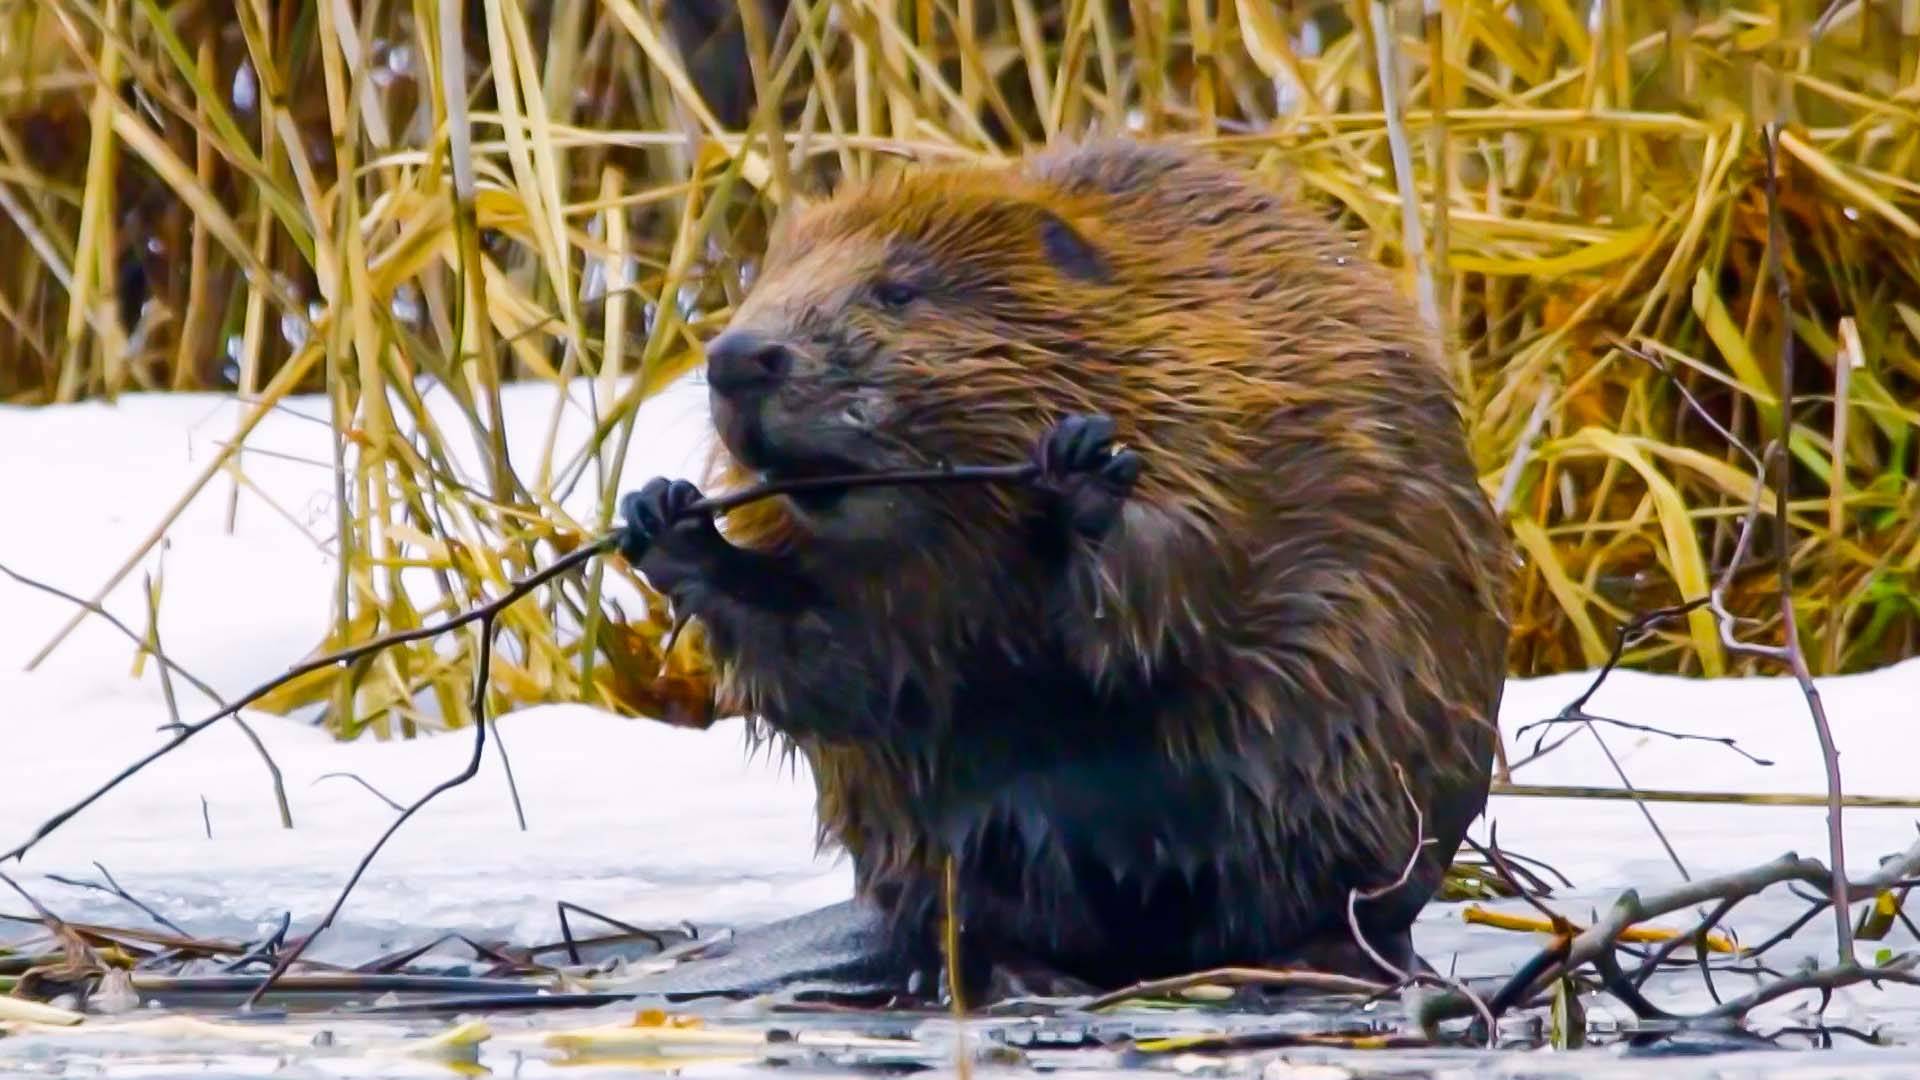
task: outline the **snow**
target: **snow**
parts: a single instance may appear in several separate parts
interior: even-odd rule
[[[844,859],[815,855],[809,778],[762,755],[749,758],[737,721],[702,732],[619,718],[581,705],[525,709],[500,719],[530,827],[519,832],[498,759],[490,752],[478,779],[436,800],[395,836],[355,894],[342,927],[478,927],[542,941],[558,936],[553,906],[559,899],[643,922],[761,920],[842,897],[852,885]],[[296,719],[246,714],[283,769],[297,829],[280,829],[266,772],[239,728],[219,724],[107,796],[27,856],[28,873],[98,879],[97,860],[137,897],[167,897],[161,913],[198,931],[249,934],[289,909],[297,920],[317,916],[393,812],[356,783],[324,775],[352,772],[403,804],[461,768],[471,751],[469,735],[344,744]],[[58,408],[0,410],[0,504],[14,509],[0,540],[0,565],[87,597],[149,531],[232,431],[237,405],[214,396],[147,396]],[[169,719],[154,666],[132,679],[132,644],[98,619],[90,619],[33,672],[20,670],[75,610],[68,603],[5,580],[0,602],[0,738],[12,776],[0,789],[0,851],[13,846],[54,809],[82,795],[167,736],[155,730]],[[333,579],[330,561],[298,527],[243,489],[236,533],[225,532],[227,479],[215,479],[168,533],[160,617],[162,647],[182,667],[230,698],[308,655],[325,633]],[[679,386],[643,408],[626,471],[635,487],[653,473],[692,474],[705,404],[695,391]],[[316,536],[330,535],[332,471],[319,465],[250,453],[246,475]],[[252,434],[248,446],[325,464],[330,454],[326,427],[277,411]],[[545,436],[554,393],[518,386],[505,395],[516,459],[532,460]],[[107,896],[36,884],[36,891],[66,916],[128,919]],[[135,572],[104,603],[130,627],[146,627],[144,586]],[[215,707],[176,679],[183,717],[191,719]],[[583,521],[594,512],[590,481],[565,505]],[[290,410],[324,418],[325,401],[293,399]],[[562,431],[577,441],[587,419],[575,411]]]
[[[355,893],[331,947],[365,956],[363,936],[410,944],[455,927],[531,940],[557,937],[553,904],[564,899],[635,922],[756,922],[831,902],[851,888],[845,861],[815,852],[810,783],[803,768],[747,754],[737,721],[700,733],[573,706],[524,709],[501,720],[530,824],[518,831],[498,760],[490,753],[477,780],[444,796],[398,834]],[[297,720],[248,714],[284,769],[298,829],[279,828],[263,767],[237,728],[221,724],[103,799],[29,854],[23,881],[62,915],[125,922],[137,917],[110,897],[52,883],[45,874],[94,878],[96,860],[131,891],[197,932],[251,936],[289,910],[299,927],[317,916],[393,812],[354,782],[321,776],[351,771],[403,803],[459,769],[470,751],[468,735],[342,744]],[[333,580],[329,559],[308,536],[330,533],[332,479],[324,399],[292,399],[249,438],[246,462],[247,477],[298,520],[300,528],[245,490],[235,533],[224,529],[228,479],[216,478],[168,531],[159,626],[166,649],[182,666],[231,696],[285,668],[322,639]],[[88,596],[155,525],[232,431],[241,405],[217,396],[161,395],[43,409],[0,408],[0,565]],[[0,851],[161,740],[167,713],[153,665],[135,679],[129,642],[92,618],[33,672],[22,667],[73,612],[68,604],[0,578]],[[1616,673],[1588,706],[1596,714],[1734,740],[1773,766],[1754,764],[1724,747],[1603,728],[1602,736],[1638,787],[1812,793],[1825,790],[1815,738],[1801,694],[1786,678],[1699,680]],[[1651,890],[1680,880],[1633,803],[1496,796],[1476,836],[1496,821],[1502,847],[1549,861],[1577,883],[1566,910],[1584,918],[1625,885]],[[1920,659],[1872,673],[1820,680],[1851,794],[1918,796]],[[1693,876],[1738,868],[1790,851],[1826,858],[1824,810],[1655,804],[1650,809]],[[656,474],[695,475],[705,416],[702,388],[686,380],[643,406],[622,488]],[[1459,955],[1462,974],[1499,972],[1538,944],[1536,939],[1461,924],[1458,907],[1435,907],[1420,927],[1423,951]],[[1844,818],[1849,864],[1858,874],[1914,840],[1916,812],[1850,809]],[[1516,782],[1615,786],[1619,781],[1589,734],[1581,734],[1556,753],[1515,773]],[[1501,712],[1506,731],[1553,714],[1591,679],[1579,674],[1511,682]],[[533,460],[545,439],[556,390],[521,384],[503,394],[516,461]],[[1783,896],[1745,906],[1735,924],[1751,940],[1790,919],[1798,904]],[[141,573],[132,573],[105,601],[130,626],[147,624]],[[571,450],[589,427],[584,384],[574,385],[557,444]],[[1807,956],[1830,949],[1831,920],[1818,919],[1795,945]],[[595,511],[591,480],[565,502],[582,521]],[[209,707],[189,686],[175,684],[188,717]],[[1912,946],[1903,928],[1881,945]]]

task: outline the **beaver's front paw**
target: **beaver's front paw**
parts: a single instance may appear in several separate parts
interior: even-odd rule
[[[1114,450],[1115,424],[1105,415],[1074,415],[1061,420],[1041,441],[1036,453],[1041,485],[1061,496],[1069,525],[1078,533],[1093,539],[1104,535],[1113,527],[1142,470],[1142,460],[1134,450]]]
[[[694,508],[703,496],[692,482],[657,477],[622,498],[620,506],[624,523],[620,535],[620,552],[656,591],[671,597],[690,583],[711,574],[728,549],[727,541],[719,533],[711,513]]]

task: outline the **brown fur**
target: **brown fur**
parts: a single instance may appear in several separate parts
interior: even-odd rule
[[[1427,897],[1485,796],[1494,717],[1505,675],[1507,546],[1470,463],[1443,348],[1386,273],[1329,224],[1245,174],[1190,151],[1111,140],[1048,149],[1005,169],[924,169],[848,189],[783,221],[736,322],[794,345],[789,412],[824,416],[854,400],[877,402],[865,466],[1020,461],[1063,414],[1106,413],[1146,468],[1113,533],[1098,542],[1066,539],[1058,559],[1035,554],[1035,494],[951,486],[897,495],[924,524],[907,536],[838,541],[778,507],[725,523],[735,544],[797,560],[846,618],[835,642],[922,703],[911,737],[829,737],[781,725],[790,670],[763,653],[717,656],[731,701],[784,736],[813,767],[822,837],[853,854],[862,893],[889,904],[922,903],[946,851],[993,863],[992,847],[1021,836],[1019,868],[983,870],[968,908],[973,923],[1034,953],[1078,957],[1126,946],[1061,929],[1094,889],[1043,834],[1002,806],[954,827],[932,810],[959,789],[987,797],[1019,771],[1024,739],[1070,765],[1077,745],[1127,739],[1096,711],[1038,718],[955,713],[998,670],[989,657],[1057,657],[1061,678],[1116,707],[1111,724],[1142,727],[1170,774],[1198,775],[1221,822],[1200,842],[1174,828],[1153,856],[1115,856],[1114,875],[1151,892],[1160,873],[1213,874],[1214,910],[1179,910],[1189,962],[1276,962],[1311,936],[1344,931],[1346,889],[1391,883],[1414,850],[1417,805],[1434,844],[1384,933],[1397,931]],[[925,297],[905,314],[874,310],[861,290],[887,275],[921,282]],[[1155,973],[1172,962],[1119,958],[1100,970],[1115,978]],[[753,477],[721,449],[715,486],[737,488]]]

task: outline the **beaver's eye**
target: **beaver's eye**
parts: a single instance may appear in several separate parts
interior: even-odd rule
[[[882,306],[895,310],[903,308],[912,303],[919,295],[918,291],[911,286],[900,282],[887,281],[876,284],[873,291],[875,297]]]

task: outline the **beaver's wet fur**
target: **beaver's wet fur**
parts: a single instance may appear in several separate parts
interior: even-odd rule
[[[977,485],[872,487],[790,499],[727,519],[727,537],[684,509],[697,490],[659,480],[626,501],[637,567],[704,628],[729,701],[812,766],[822,838],[852,855],[856,914],[879,928],[863,962],[901,978],[937,965],[944,859],[956,858],[965,975],[1041,970],[1096,989],[1222,965],[1293,965],[1384,978],[1349,930],[1349,893],[1405,884],[1354,908],[1371,948],[1398,968],[1414,964],[1409,929],[1485,801],[1505,667],[1508,546],[1471,463],[1444,348],[1388,274],[1321,217],[1201,152],[1112,138],[1047,148],[1004,168],[918,168],[846,190],[782,220],[754,287],[708,355],[719,452],[714,488],[785,476],[1021,460],[1052,435],[1063,493]],[[1144,471],[1134,480],[1102,435],[1103,416]]]

